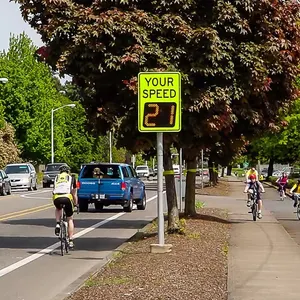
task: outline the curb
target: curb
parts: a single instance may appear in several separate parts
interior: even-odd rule
[[[117,257],[114,257],[115,253],[122,252],[131,242],[133,240],[141,233],[145,233],[152,224],[153,221],[157,219],[157,217],[156,216],[153,220],[149,221],[149,223],[140,229],[138,229],[136,233],[129,238],[128,239],[128,240],[115,249],[114,249],[105,257],[104,257],[102,261],[83,274],[52,299],[53,300],[64,300],[72,295],[85,285],[85,282],[89,279],[94,277],[104,269],[107,265],[107,264],[116,260],[117,260]]]

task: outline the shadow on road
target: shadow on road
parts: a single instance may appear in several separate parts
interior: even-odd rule
[[[120,220],[116,219],[101,226],[99,229],[103,228],[108,229],[137,229],[142,227],[149,223],[147,220]],[[15,225],[34,226],[49,227],[54,229],[55,225],[55,220],[52,218],[38,218],[34,219],[29,219],[9,220],[2,222],[4,224]],[[74,219],[75,228],[80,228],[81,229],[90,227],[102,221],[106,220],[106,218],[100,218],[96,219]],[[1,236],[0,238],[0,249],[2,243]]]
[[[14,237],[0,236],[1,243],[0,246],[3,249],[21,249],[28,250],[28,254],[34,254],[38,252],[42,249],[44,249],[54,244],[60,240],[56,237],[31,237],[27,236],[23,237],[18,236]],[[128,240],[127,238],[107,237],[86,237],[84,236],[74,240],[75,246],[74,251],[111,251],[122,244]]]

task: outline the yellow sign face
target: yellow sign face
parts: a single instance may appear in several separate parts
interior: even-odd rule
[[[140,132],[179,132],[181,129],[181,74],[178,72],[141,72],[138,76],[138,84],[139,88],[138,93],[138,128]]]

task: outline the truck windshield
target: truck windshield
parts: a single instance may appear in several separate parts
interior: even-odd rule
[[[107,165],[98,164],[94,164],[92,165],[88,165],[84,166],[84,167],[81,174],[81,178],[99,178],[99,176],[93,175],[95,174],[93,173],[97,173],[97,169],[96,172],[93,171],[97,168],[100,169],[100,174],[100,178],[112,178],[120,179],[121,177],[119,167],[118,165],[111,165],[107,164]]]
[[[47,171],[49,172],[54,171],[59,171],[59,168],[63,165],[61,164],[50,164],[52,165],[47,165],[46,170]]]

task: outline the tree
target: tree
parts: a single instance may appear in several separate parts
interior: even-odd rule
[[[90,122],[98,129],[106,132],[112,124],[117,124],[116,128],[129,127],[125,130],[131,131],[136,125],[136,99],[137,75],[139,71],[158,70],[178,70],[182,73],[183,83],[183,129],[181,133],[172,135],[172,141],[176,147],[183,147],[189,170],[194,170],[199,149],[206,147],[214,147],[220,138],[219,133],[229,134],[236,126],[240,130],[234,135],[234,139],[240,138],[242,132],[246,136],[273,127],[280,109],[285,109],[295,96],[296,88],[293,83],[298,72],[299,54],[299,36],[298,19],[299,5],[291,1],[258,0],[254,1],[174,1],[163,2],[151,1],[130,2],[90,1],[83,5],[82,1],[62,2],[41,0],[37,4],[27,0],[19,0],[24,18],[41,33],[46,46],[39,52],[49,64],[62,72],[73,75],[75,81],[84,91],[83,105],[87,108]],[[195,172],[187,172],[186,213],[188,215],[195,213]]]
[[[22,157],[26,159],[41,162],[45,161],[50,158],[50,121],[51,109],[56,99],[56,92],[51,74],[48,66],[35,60],[34,55],[36,49],[29,38],[24,33],[17,37],[13,36],[10,39],[9,51],[0,53],[0,69],[5,77],[9,78],[8,82],[3,88],[1,100],[3,104],[6,121],[12,124],[16,131],[16,137],[22,152]]]

